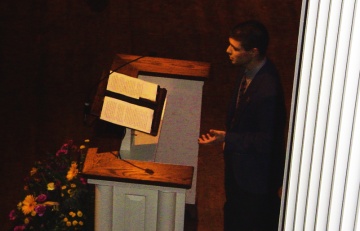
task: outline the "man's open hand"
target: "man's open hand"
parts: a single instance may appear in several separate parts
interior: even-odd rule
[[[198,139],[198,143],[201,144],[210,144],[222,142],[224,141],[226,132],[224,131],[211,129],[209,132],[209,133],[204,134],[199,138]]]

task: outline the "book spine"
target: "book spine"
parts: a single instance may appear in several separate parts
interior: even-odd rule
[[[158,133],[161,119],[164,107],[167,91],[165,88],[159,88],[158,91],[157,98],[156,96],[157,105],[156,109],[154,111],[154,116],[151,129],[151,135],[156,136]]]
[[[120,94],[114,92],[108,91],[106,91],[105,93],[105,97],[106,96],[124,101],[132,104],[149,108],[155,110],[157,107],[157,102],[154,102],[143,98],[137,99]]]

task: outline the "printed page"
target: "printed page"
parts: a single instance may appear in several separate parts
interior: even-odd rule
[[[128,103],[128,102],[105,96],[103,106],[100,117],[100,119],[119,125],[148,133],[151,133],[151,128],[154,111],[151,109],[144,107]]]
[[[155,102],[157,93],[158,85],[153,83],[149,82],[136,78],[130,76],[115,72],[114,72],[110,74],[107,87],[107,90],[110,91],[131,97],[136,99],[143,98]]]
[[[152,136],[152,135],[137,131],[134,131],[133,142],[134,145],[142,145],[157,144],[158,142],[161,131],[166,105],[167,100],[165,99],[164,105],[162,113],[159,127],[159,131],[157,135],[156,136]]]

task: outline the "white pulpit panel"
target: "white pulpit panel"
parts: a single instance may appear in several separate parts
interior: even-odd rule
[[[133,184],[117,182],[89,179],[89,183],[96,185],[95,218],[95,231],[166,231],[170,230],[179,231],[183,231],[184,227],[185,203],[185,189],[147,185]]]
[[[126,195],[125,196],[125,202],[123,206],[124,206],[126,211],[124,218],[125,224],[124,226],[125,230],[145,230],[146,201],[146,196],[144,195],[134,195],[128,194]]]
[[[133,131],[127,128],[127,134],[123,141],[121,151],[122,158],[174,164],[190,166],[194,167],[193,187],[186,192],[186,203],[195,205],[196,191],[197,166],[198,160],[198,140],[200,128],[202,93],[204,81],[200,81],[185,79],[160,77],[152,76],[140,75],[137,77],[146,81],[158,84],[163,88],[167,88],[167,94],[166,103],[161,126],[157,137],[152,136],[141,132]]]
[[[192,80],[171,78],[163,78],[148,76],[140,76],[138,77],[150,82],[154,82],[167,89],[168,92],[165,111],[159,137],[159,139],[154,158],[155,162],[176,164],[189,166],[193,166],[195,170],[194,171],[193,184],[191,189],[186,192],[186,203],[195,204],[198,155],[198,145],[197,141],[199,136],[201,113],[202,92],[204,82]],[[134,136],[134,140],[138,137]]]
[[[131,188],[126,184],[114,184],[114,195],[113,204],[114,209],[113,218],[113,230],[125,231],[128,230],[140,230],[138,231],[156,230],[156,222],[157,216],[157,206],[158,194],[156,190],[151,190],[140,187],[136,188],[138,189]]]

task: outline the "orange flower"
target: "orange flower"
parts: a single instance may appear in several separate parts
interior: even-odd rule
[[[76,162],[72,162],[71,166],[68,172],[66,177],[69,181],[76,177],[78,173],[77,164]]]
[[[25,215],[26,215],[33,212],[37,203],[35,200],[35,199],[33,195],[27,195],[22,203],[22,210]]]
[[[37,168],[35,168],[33,167],[30,172],[31,177],[32,176],[36,174],[37,172]]]

